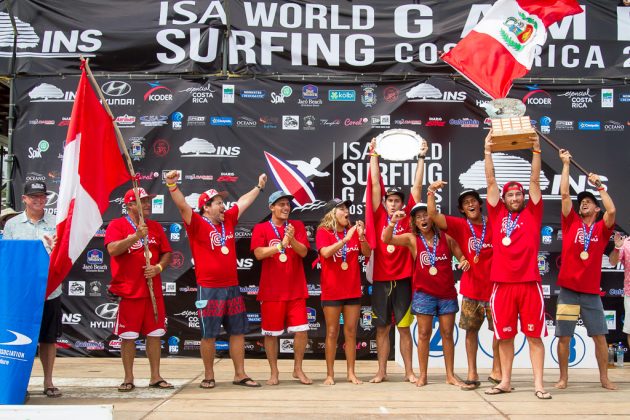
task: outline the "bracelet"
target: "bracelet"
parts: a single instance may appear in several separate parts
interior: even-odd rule
[[[396,224],[392,224],[390,223],[389,222],[388,227],[393,228],[397,225]]]
[[[493,152],[485,151],[484,150],[485,155],[491,155],[492,153]]]
[[[174,192],[178,190],[178,188],[176,185],[175,188],[169,188],[169,192]]]
[[[369,153],[369,156],[378,157],[381,156],[375,152],[371,152],[373,153]]]
[[[613,249],[617,250],[621,250],[623,247],[623,245],[618,247],[618,246],[615,245],[615,248]]]
[[[435,195],[436,191],[434,190],[428,189],[427,191],[427,195]]]
[[[605,190],[605,186],[601,185],[603,186],[597,188],[597,191],[603,191]]]
[[[532,152],[535,154],[541,154],[541,150],[538,150],[532,149]]]
[[[262,192],[264,191],[263,187],[262,187],[258,185],[256,185],[255,188],[257,188]]]
[[[426,155],[419,155],[419,159],[425,159],[426,157]]]
[[[163,269],[160,263],[159,262],[156,266],[159,268],[160,272],[160,274],[163,270]]]
[[[175,183],[171,183],[173,184],[166,183],[165,185],[169,188],[175,187],[178,185]]]

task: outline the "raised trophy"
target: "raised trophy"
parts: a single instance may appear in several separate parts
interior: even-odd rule
[[[492,147],[492,152],[523,149],[530,149],[533,145],[533,141],[530,137],[536,133],[528,116],[524,116],[526,110],[525,106],[520,100],[511,98],[503,98],[490,101],[485,107],[486,111],[491,120],[492,132],[492,140],[494,144]]]
[[[379,134],[376,138],[376,146],[375,150],[384,160],[399,161],[403,161],[412,159],[418,155],[421,145],[424,139],[414,131],[405,129],[391,129]]]

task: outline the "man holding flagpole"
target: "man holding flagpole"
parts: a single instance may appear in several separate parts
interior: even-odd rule
[[[373,226],[371,234],[376,233],[373,249],[373,282],[372,305],[377,332],[376,340],[377,344],[378,372],[369,382],[380,383],[387,379],[386,367],[390,351],[390,342],[389,335],[393,319],[400,334],[400,351],[405,365],[405,380],[414,383],[418,380],[413,372],[412,361],[412,341],[410,327],[413,320],[410,310],[412,294],[411,280],[412,272],[412,260],[409,251],[404,247],[385,244],[381,238],[381,233],[388,225],[392,215],[403,208],[405,194],[399,188],[391,188],[385,192],[383,201],[383,186],[376,148],[376,141],[374,138],[369,145],[370,162],[366,198],[366,226]],[[418,153],[418,159],[414,182],[411,189],[411,196],[405,208],[407,213],[421,198],[424,163],[428,147],[424,140]],[[393,235],[408,232],[410,220],[408,216],[396,224]]]
[[[112,279],[108,290],[114,295],[120,297],[115,332],[122,340],[121,353],[124,370],[124,380],[118,388],[118,392],[128,392],[135,389],[133,370],[133,364],[136,351],[135,342],[141,334],[146,336],[146,352],[149,362],[151,375],[149,388],[170,389],[174,388],[160,376],[161,337],[166,333],[165,324],[165,311],[160,274],[170,263],[172,249],[160,224],[149,219],[151,212],[151,201],[154,195],[150,195],[142,188],[137,188],[141,204],[141,209],[137,205],[134,189],[128,190],[124,197],[127,214],[111,221],[106,230],[104,243],[111,257]],[[152,279],[153,292],[157,306],[157,317],[155,313],[148,288],[147,279]],[[148,244],[150,264],[146,264],[144,243]],[[141,223],[140,212],[145,220]]]

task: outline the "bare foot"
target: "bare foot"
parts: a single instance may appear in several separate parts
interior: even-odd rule
[[[364,382],[359,379],[353,374],[348,374],[347,380],[352,383],[356,385],[357,384],[361,384]]]
[[[278,374],[272,374],[268,380],[266,382],[267,385],[278,385],[279,383],[279,378]]]
[[[446,379],[446,383],[452,385],[457,386],[461,388],[467,389],[468,388],[472,389],[475,385],[468,385],[466,384],[456,376],[451,376],[453,377],[447,377]]]
[[[554,383],[554,387],[558,389],[566,389],[568,384],[568,381],[564,379],[560,379],[555,385]]]
[[[335,382],[333,377],[329,376],[327,376],[323,384],[326,385],[335,385]]]
[[[293,378],[298,379],[302,384],[309,385],[313,383],[313,381],[309,378],[306,375],[302,370],[294,370],[293,373]]]
[[[416,384],[416,386],[419,387],[425,386],[427,383],[427,377],[425,376],[421,376],[417,379]]]
[[[387,375],[385,374],[376,374],[373,378],[369,380],[369,383],[377,383],[386,382],[387,380]]]
[[[414,373],[409,373],[411,374],[406,375],[405,380],[411,383],[415,383],[414,384],[417,382],[417,378]]]
[[[612,382],[607,378],[600,381],[603,388],[610,390],[616,390],[618,389],[617,385]]]

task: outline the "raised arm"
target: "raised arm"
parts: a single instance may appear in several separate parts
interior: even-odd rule
[[[238,217],[240,218],[244,212],[245,212],[258,196],[264,188],[266,184],[267,178],[266,174],[262,173],[259,177],[257,185],[253,187],[250,191],[241,196],[237,201],[237,204],[239,209],[239,213]]]
[[[536,204],[540,201],[542,197],[540,185],[541,158],[541,154],[540,141],[538,135],[531,135],[530,139],[534,141],[533,148],[533,154],[531,166],[530,182],[529,187],[529,196],[533,203]]]
[[[428,146],[427,142],[423,140],[419,152],[417,166],[415,174],[414,182],[411,189],[411,193],[413,198],[416,203],[422,202],[422,189],[424,173],[424,168],[425,158],[428,151]]]
[[[603,218],[605,224],[608,229],[612,229],[615,225],[616,209],[614,204],[604,185],[602,183],[599,175],[593,173],[589,173],[589,181],[592,185],[596,186],[600,195],[605,211]]]
[[[369,148],[370,160],[371,186],[372,190],[372,206],[375,211],[381,204],[382,197],[382,193],[380,183],[380,177],[381,177],[379,164],[378,161],[378,155],[375,150],[376,144],[376,140],[374,137],[371,141]]]
[[[414,235],[410,233],[407,233],[399,235],[393,235],[393,230],[397,222],[403,219],[406,215],[404,211],[398,211],[393,214],[389,224],[385,228],[382,233],[381,239],[387,244],[391,244],[399,246],[404,246],[410,249],[415,258],[415,244],[416,246]]]
[[[368,257],[371,255],[371,249],[366,239],[365,234],[365,225],[363,221],[360,220],[356,222],[358,238],[360,243],[361,253],[363,256]]]
[[[487,199],[489,204],[494,207],[498,204],[500,197],[499,191],[495,176],[494,165],[492,157],[492,152],[491,148],[494,144],[492,141],[492,129],[485,138],[484,147],[484,154],[485,174],[487,185]]]
[[[619,263],[620,259],[620,252],[623,246],[624,240],[619,232],[615,232],[614,235],[614,242],[615,246],[611,253],[609,255],[609,261],[612,266],[615,266]]]
[[[445,216],[437,211],[436,201],[435,196],[436,191],[443,188],[447,183],[447,182],[440,180],[434,182],[428,187],[427,194],[427,208],[429,217],[431,218],[433,222],[439,229],[443,230],[447,230],[447,222]]]
[[[560,188],[561,198],[562,202],[561,203],[562,214],[566,217],[570,214],[572,207],[572,201],[570,195],[569,184],[570,162],[571,155],[568,150],[562,149],[558,152],[563,165],[561,176]]]
[[[166,174],[165,181],[166,179],[166,185],[169,190],[172,199],[180,213],[184,222],[188,225],[191,223],[192,215],[192,209],[187,203],[183,194],[176,184],[179,178],[179,173],[174,170]]]

